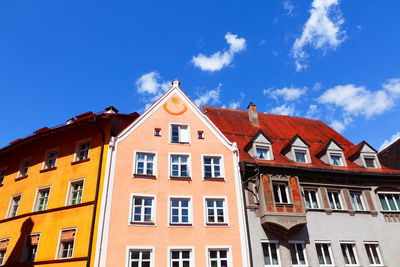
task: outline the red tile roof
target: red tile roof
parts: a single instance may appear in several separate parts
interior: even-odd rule
[[[385,174],[400,174],[400,171],[389,169],[384,166],[380,169],[374,169],[361,167],[347,159],[359,148],[320,120],[316,120],[290,116],[262,113],[258,113],[259,127],[255,127],[249,120],[247,111],[231,109],[203,106],[203,110],[211,120],[231,142],[236,142],[239,149],[240,160],[243,161],[265,165],[287,167],[304,167],[308,168],[340,171]],[[272,148],[274,156],[274,161],[258,160],[253,159],[244,149],[254,136],[260,129],[273,141]],[[312,163],[308,164],[294,162],[290,160],[280,152],[292,141],[296,134],[306,141],[308,145]],[[343,148],[343,152],[347,160],[347,167],[342,167],[327,165],[316,156],[332,139]],[[359,146],[364,144],[360,142]]]
[[[398,140],[386,148],[378,154],[378,156],[382,164],[384,164],[389,167],[395,169],[400,169],[400,139],[398,139]]]

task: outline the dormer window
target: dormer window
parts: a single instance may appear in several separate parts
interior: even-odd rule
[[[281,153],[287,157],[290,160],[297,163],[312,163],[309,151],[310,144],[309,146],[306,141],[298,135],[296,134],[288,143],[282,150]]]
[[[335,166],[343,166],[342,157],[340,154],[330,154],[331,162],[332,165]]]
[[[347,166],[343,151],[343,147],[337,142],[332,138],[322,147],[322,149],[318,151],[317,152],[316,157],[317,157],[326,164],[328,165],[335,166]]]
[[[362,142],[353,148],[350,152],[349,160],[350,160],[357,164],[358,166],[368,168],[381,168],[380,163],[377,156],[377,151],[367,143],[363,140]]]
[[[365,165],[368,168],[376,168],[375,159],[375,157],[364,157]]]
[[[300,150],[295,150],[295,158],[296,162],[301,163],[307,163],[306,154],[307,154],[306,151]]]
[[[268,160],[270,159],[268,151],[269,149],[266,147],[262,147],[256,146],[257,159],[261,159]]]
[[[250,155],[252,157],[255,159],[264,160],[274,160],[274,158],[272,148],[272,142],[260,129],[246,146],[245,149]]]

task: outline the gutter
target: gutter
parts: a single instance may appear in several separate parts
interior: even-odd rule
[[[99,195],[99,189],[100,185],[101,175],[102,166],[104,149],[105,139],[105,133],[97,123],[96,117],[94,117],[94,122],[96,126],[100,132],[102,136],[102,140],[101,149],[98,167],[98,171],[97,178],[95,196],[93,211],[92,216],[92,222],[90,232],[87,263],[85,266],[90,267],[92,250],[93,244],[94,233],[96,214]]]

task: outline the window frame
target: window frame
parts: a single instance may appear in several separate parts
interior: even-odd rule
[[[271,146],[265,145],[255,144],[255,158],[259,160],[272,160],[271,155],[271,150],[270,152]],[[265,150],[265,154],[267,155],[266,158],[259,158],[258,156],[258,152],[259,148],[261,150]]]
[[[156,250],[154,246],[127,246],[126,249],[126,265],[124,266],[130,267],[131,265],[130,257],[132,251],[142,251],[140,252],[146,251],[150,251],[150,267],[155,267],[155,252]]]
[[[340,153],[333,152],[329,152],[329,158],[331,165],[337,167],[341,167],[345,166],[342,154]],[[334,165],[333,161],[332,156],[339,157],[340,165]]]
[[[27,157],[21,160],[21,161],[18,172],[17,176],[17,180],[19,178],[22,178],[28,176],[29,169],[31,166],[31,156],[30,156],[28,157]],[[23,167],[25,162],[29,162],[28,163],[27,169],[25,174],[24,172],[23,176],[21,172],[24,167]]]
[[[310,163],[308,151],[308,149],[304,148],[295,148],[293,149],[294,161],[297,163],[304,163],[302,164]],[[297,161],[296,153],[300,153],[305,155],[304,156],[305,161],[303,162],[301,162]]]
[[[228,210],[229,210],[228,206],[227,197],[225,196],[203,196],[204,214],[204,225],[205,227],[209,227],[224,226],[224,227],[229,226],[229,214]],[[207,200],[223,200],[224,221],[225,222],[208,222],[208,213]]]
[[[207,267],[212,267],[210,263],[209,252],[215,250],[219,251],[224,250],[227,252],[227,259],[228,267],[233,267],[232,256],[232,246],[222,245],[220,246],[206,246],[205,249],[206,253],[205,254],[206,259]],[[220,267],[219,265],[218,267]]]
[[[169,144],[191,144],[191,133],[190,124],[188,123],[176,123],[171,122],[170,124],[169,122]],[[188,135],[187,140],[189,141],[185,142],[181,141],[180,131],[180,127],[184,127],[185,125],[187,128],[187,133]],[[178,134],[179,141],[177,142],[173,142],[172,139],[172,126],[176,126],[174,125],[178,126],[179,130],[178,131],[179,136]]]
[[[7,172],[8,166],[4,166],[0,168],[0,186],[3,186],[4,184],[4,180],[7,175]]]
[[[374,169],[379,168],[378,165],[379,167],[376,156],[374,155],[362,155],[362,160],[365,168]],[[372,167],[367,166],[367,162],[366,159],[370,160],[374,160],[373,161],[374,166]]]
[[[329,208],[333,211],[341,211],[345,210],[343,198],[342,200],[342,193],[340,189],[327,189],[327,197],[329,205]],[[339,202],[341,208],[339,209],[337,208],[337,204],[335,199],[333,198],[335,208],[332,208],[331,201],[330,203],[329,193],[336,193],[338,194],[338,198]]]
[[[76,142],[75,151],[73,162],[78,162],[85,161],[90,159],[90,152],[92,143],[91,138],[86,138],[81,140],[80,140]],[[81,151],[79,146],[85,143],[89,143],[89,149],[88,147],[87,157],[84,159],[78,159],[79,152]]]
[[[172,267],[172,254],[171,256],[172,251],[190,251],[190,256],[189,260],[190,264],[190,267],[194,267],[195,265],[195,247],[191,246],[169,246],[167,249],[168,253],[167,258],[168,256],[168,267]]]
[[[387,195],[398,195],[399,199],[400,197],[400,192],[396,191],[378,191],[376,194],[378,195],[378,199],[381,207],[381,212],[400,212],[400,206],[395,200],[395,198],[393,202],[397,208],[396,210],[392,210],[390,207],[389,201],[388,200]],[[385,200],[386,204],[387,205],[389,209],[387,210],[384,209],[382,205],[381,200],[379,196],[379,195],[383,195],[385,196]]]
[[[0,239],[0,242],[8,241],[8,244],[6,250],[4,250],[4,253],[2,261],[0,262],[0,266],[3,266],[4,265],[7,254],[9,244],[10,238],[2,238],[4,239]]]
[[[146,194],[138,193],[140,194],[135,193],[131,193],[130,196],[130,209],[128,221],[128,225],[133,225],[142,226],[140,225],[147,226],[156,226],[156,218],[157,196],[152,194]],[[136,197],[147,198],[151,198],[153,199],[151,209],[151,220],[150,222],[142,221],[134,221],[132,220],[134,215],[134,209],[133,205],[134,203],[133,199]]]
[[[323,209],[321,205],[321,203],[319,197],[319,188],[303,187],[303,193],[304,203],[307,210],[319,210]],[[312,208],[307,207],[306,200],[306,195],[310,195],[306,193],[306,191],[310,191],[315,192],[315,196],[318,208],[316,208],[310,207]],[[311,201],[311,197],[310,200],[310,204],[312,204]]]
[[[352,249],[356,262],[355,264],[350,263],[348,264],[345,263],[345,266],[361,266],[360,263],[358,256],[357,249],[356,250],[356,245],[355,241],[340,241],[339,244],[340,244],[340,248],[342,253],[343,259],[346,257],[350,260],[350,255],[348,251],[347,245],[351,245],[352,247]],[[346,245],[347,250],[346,252],[346,256],[343,253],[342,245]]]
[[[146,151],[140,150],[136,150],[134,151],[133,168],[133,176],[140,176],[153,177],[157,177],[157,173],[158,163],[157,165],[158,157],[158,153],[154,151]],[[137,158],[138,154],[144,154],[148,155],[150,154],[154,156],[153,163],[153,174],[138,174],[137,171],[137,162],[138,164]],[[147,167],[143,169],[147,171]],[[147,159],[145,162],[147,163]]]
[[[280,205],[292,205],[293,200],[292,202],[289,186],[289,182],[287,181],[283,181],[273,180],[272,183],[272,188],[274,200],[274,203]],[[285,191],[286,197],[288,202],[287,203],[279,202],[275,199],[275,194],[274,185],[276,184],[285,185]],[[282,193],[280,187],[279,188],[278,196],[280,191],[281,193],[280,198],[282,198]]]
[[[263,260],[263,262],[265,257],[264,253],[264,249],[263,244],[275,244],[276,248],[276,252],[277,256],[278,264],[272,264],[272,257],[271,250],[272,252],[270,245],[269,248],[269,252],[270,256],[271,264],[267,265],[265,263],[265,261],[263,266],[277,266],[281,266],[280,247],[279,240],[261,240],[261,246],[262,250]]]
[[[75,245],[77,234],[77,227],[69,227],[67,228],[61,228],[59,232],[58,242],[57,247],[55,258],[57,260],[65,259],[69,259],[73,258],[74,252],[76,246]],[[62,242],[61,241],[62,232],[67,231],[71,231],[69,230],[74,230],[75,232],[74,240],[73,242],[73,246],[71,254],[71,257],[66,257],[64,258],[60,257],[60,251]]]
[[[22,197],[22,193],[17,193],[19,194],[12,195],[10,199],[9,205],[7,210],[7,214],[6,218],[12,218],[18,216],[18,213],[21,202]],[[19,197],[19,201],[17,209],[15,213],[15,215],[11,216],[10,215],[13,203],[13,199],[17,197]]]
[[[68,189],[65,204],[65,206],[79,205],[79,204],[83,203],[83,197],[85,186],[85,178],[77,178],[79,179],[70,180],[68,184]],[[82,189],[82,193],[81,202],[77,204],[71,204],[70,202],[72,191],[72,185],[78,183],[81,182],[83,183]]]
[[[182,179],[187,180],[191,180],[192,170],[191,153],[171,152],[169,152],[168,155],[169,160],[168,169],[168,176],[170,180],[177,180]],[[187,167],[188,176],[173,176],[172,173],[172,156],[187,156],[188,158],[187,162],[188,168]],[[181,166],[181,165],[182,164],[178,165]],[[179,171],[180,173],[180,170]]]
[[[45,156],[43,162],[41,171],[46,170],[52,169],[57,167],[57,161],[59,152],[59,148],[58,147],[56,148],[49,149],[45,152]],[[52,152],[56,152],[55,163],[54,161],[54,166],[50,167],[48,166],[49,156]]]
[[[321,251],[323,255],[322,255],[324,260],[324,264],[320,264],[319,262],[319,266],[335,266],[334,256],[333,255],[331,242],[329,241],[321,241],[317,240],[319,241],[315,241],[315,246],[317,257],[318,263],[319,261],[318,256],[318,252],[317,245],[321,245]],[[326,264],[325,261],[325,253],[322,247],[324,244],[328,245],[328,251],[331,262],[331,264]]]
[[[26,252],[23,252],[23,262],[29,262],[32,263],[36,261],[37,254],[39,247],[40,243],[41,233],[39,232],[35,232],[37,233],[32,233],[28,235],[28,240],[26,240],[26,242],[30,242],[29,241],[32,236],[39,236],[39,240],[37,245],[36,248],[35,256],[33,260],[29,261],[28,261],[27,256],[29,255],[29,251],[28,248],[30,248],[30,244],[29,246],[28,243],[25,244]]]
[[[367,211],[366,207],[367,207],[365,202],[364,200],[363,191],[355,190],[349,190],[349,192],[350,202],[354,211],[359,212]],[[357,209],[359,208],[355,206],[356,202],[355,204],[353,197],[354,194],[358,194],[359,196],[362,208],[363,209]]]
[[[201,154],[201,160],[202,158],[201,164],[203,179],[204,180],[214,180],[212,179],[219,180],[225,180],[224,160],[224,158],[222,154]],[[205,174],[205,158],[220,158],[220,176],[216,177],[212,176],[213,177],[206,177]],[[212,168],[211,172],[214,173],[214,169]],[[215,165],[211,164],[212,167]]]
[[[193,227],[193,201],[192,196],[173,195],[169,195],[168,198],[168,227]],[[187,223],[177,222],[172,222],[172,200],[189,200],[188,207],[188,221]],[[182,214],[178,215],[181,221],[181,218]],[[181,211],[181,206],[180,209]]]
[[[309,266],[308,263],[308,258],[307,254],[305,241],[301,240],[289,240],[288,243],[290,245],[294,245],[295,250],[296,254],[296,258],[299,263],[299,261],[298,250],[296,245],[301,244],[302,246],[302,250],[305,262],[305,264],[294,264],[291,259],[291,262],[292,266],[295,267],[304,267]],[[291,252],[289,248],[289,254],[291,257]]]
[[[368,260],[368,262],[370,262],[368,257],[367,246],[368,244],[368,246],[372,245],[376,245],[376,251],[380,262],[379,264],[373,263],[374,264],[369,263],[371,267],[372,266],[384,266],[384,263],[382,255],[380,249],[379,242],[377,241],[364,241],[363,243],[365,248]]]
[[[51,191],[51,186],[49,185],[50,186],[45,186],[37,188],[36,191],[34,202],[33,209],[32,207],[32,212],[39,212],[38,207],[39,195],[40,191],[44,191],[44,190],[48,189],[49,193],[47,199],[47,201],[45,209],[41,210],[42,211],[47,210],[48,205]]]

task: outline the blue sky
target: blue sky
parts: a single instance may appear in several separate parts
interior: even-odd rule
[[[4,114],[1,118],[0,147],[16,139],[23,137],[44,126],[53,126],[64,122],[69,118],[87,111],[98,112],[112,104],[125,114],[135,111],[140,113],[162,93],[173,78],[179,77],[182,89],[198,104],[245,109],[250,101],[256,102],[258,112],[268,112],[320,119],[332,126],[355,144],[364,139],[377,149],[400,137],[400,68],[399,1],[352,1],[346,0],[278,1],[129,1],[0,1],[0,87]]]

